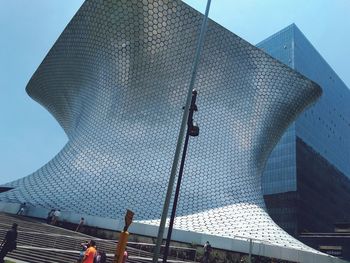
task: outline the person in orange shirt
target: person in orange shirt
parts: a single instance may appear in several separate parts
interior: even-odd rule
[[[96,245],[95,241],[91,240],[90,239],[87,250],[86,250],[83,258],[82,263],[92,263],[94,262],[94,258],[96,253]]]

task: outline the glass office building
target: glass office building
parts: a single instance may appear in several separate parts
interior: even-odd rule
[[[276,222],[291,234],[296,235],[301,232],[310,231],[332,231],[335,222],[350,220],[350,108],[348,103],[350,99],[350,92],[348,88],[306,38],[296,25],[292,24],[256,45],[272,56],[316,82],[323,88],[323,94],[319,101],[303,113],[289,128],[271,154],[266,166],[262,182],[262,187],[269,212]]]

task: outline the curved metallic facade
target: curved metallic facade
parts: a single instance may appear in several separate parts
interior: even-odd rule
[[[192,62],[202,19],[202,15],[180,1],[160,0],[128,0],[110,1],[87,0],[69,24],[31,79],[27,87],[28,94],[52,113],[68,135],[69,141],[58,155],[42,168],[30,175],[7,185],[16,189],[0,194],[0,200],[6,202],[27,202],[37,206],[59,208],[81,214],[94,215],[108,218],[123,217],[126,208],[133,210],[137,221],[158,226],[174,153],[183,107],[190,78]],[[321,95],[321,90],[317,85],[217,24],[210,20],[195,87],[199,92],[197,103],[199,110],[195,117],[201,128],[201,136],[191,139],[185,168],[175,228],[231,238],[238,236],[262,240],[273,244],[306,250],[311,250],[285,233],[267,215],[261,191],[261,174],[269,153],[290,123],[311,103]]]

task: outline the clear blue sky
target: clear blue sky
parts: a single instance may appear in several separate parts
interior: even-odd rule
[[[83,0],[0,0],[0,133],[0,184],[8,182],[25,176],[37,170],[55,156],[63,147],[68,139],[58,124],[49,113],[25,93],[25,87],[30,78],[67,24],[83,2]],[[350,88],[350,0],[213,0],[209,17],[251,43],[255,44],[290,24],[295,23],[345,83]],[[204,12],[206,0],[185,0],[199,11]]]

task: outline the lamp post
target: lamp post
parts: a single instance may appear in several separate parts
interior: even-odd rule
[[[199,60],[204,40],[211,0],[207,0],[206,10],[201,29],[198,43],[192,69],[192,74],[189,87],[187,94],[185,108],[181,124],[175,153],[167,190],[162,212],[157,238],[156,246],[155,246],[153,258],[153,263],[158,263],[159,254],[161,245],[163,238],[164,230],[167,216],[175,178],[177,169],[180,152],[182,147],[182,143],[185,131],[187,119],[187,112],[189,108],[191,100],[191,93],[193,89],[195,81]]]
[[[193,89],[192,94],[192,98],[188,116],[187,125],[187,130],[184,145],[181,162],[180,165],[179,174],[176,187],[173,204],[168,231],[166,242],[166,244],[163,255],[163,263],[166,263],[168,255],[173,226],[176,213],[177,204],[181,185],[181,183],[185,161],[188,146],[189,136],[198,136],[199,134],[199,128],[193,121],[193,113],[198,110],[196,104],[195,105],[197,95],[197,91]]]

